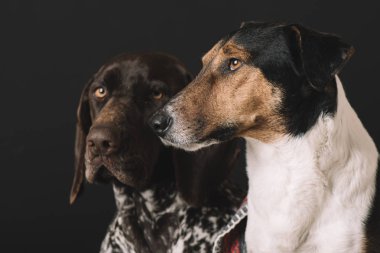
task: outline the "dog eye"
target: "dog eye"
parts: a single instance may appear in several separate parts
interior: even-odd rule
[[[158,91],[153,91],[152,95],[153,99],[158,100],[160,100],[163,96],[164,95],[162,91],[160,91],[156,90]]]
[[[233,58],[232,57],[229,61],[229,66],[228,66],[231,71],[234,71],[240,67],[242,63],[239,59]]]
[[[101,99],[103,99],[108,93],[105,87],[101,86],[102,87],[99,87],[96,89],[94,94],[96,98]]]

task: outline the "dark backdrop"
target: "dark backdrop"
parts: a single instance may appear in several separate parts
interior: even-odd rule
[[[379,99],[379,32],[380,10],[375,1],[333,1],[329,0],[265,1],[227,1],[223,0],[207,1],[128,1],[70,0],[62,1],[40,0],[2,0],[0,8],[0,160],[1,167],[0,182],[0,250],[4,252],[96,252],[113,214],[114,206],[110,187],[92,186],[86,188],[86,192],[73,207],[69,207],[68,199],[73,170],[73,144],[76,106],[82,86],[105,60],[117,54],[127,51],[165,51],[178,56],[196,73],[200,68],[200,57],[223,35],[239,26],[242,20],[282,20],[302,23],[319,30],[339,34],[356,47],[356,54],[341,74],[349,99],[378,146],[380,142]]]

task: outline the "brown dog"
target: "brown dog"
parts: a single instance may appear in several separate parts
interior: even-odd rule
[[[226,182],[231,170],[238,166],[240,147],[239,141],[234,141],[193,153],[189,153],[164,147],[148,126],[147,122],[150,117],[191,80],[191,75],[181,62],[171,56],[156,53],[130,54],[119,56],[102,66],[84,88],[79,105],[75,153],[76,161],[75,175],[70,198],[72,204],[77,197],[85,177],[90,182],[113,182],[118,211],[116,216],[110,227],[102,246],[101,252],[210,252],[216,234],[227,222],[241,202],[242,194],[237,189]]]

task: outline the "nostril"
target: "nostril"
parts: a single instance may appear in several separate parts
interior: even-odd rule
[[[111,146],[111,142],[110,142],[106,140],[105,140],[101,142],[102,147],[106,149],[109,149]]]
[[[172,123],[172,118],[168,116],[163,114],[158,114],[160,115],[155,116],[152,121],[151,124],[152,129],[157,133],[162,135],[163,134],[169,129]]]
[[[100,140],[99,146],[101,147],[99,147],[102,153],[105,154],[110,154],[110,153],[115,151],[118,147],[115,142],[113,142],[109,140],[102,140],[101,142]]]
[[[88,146],[91,147],[95,146],[95,145],[94,141],[90,140],[88,142]]]
[[[162,127],[162,123],[159,121],[154,121],[153,124],[153,128],[156,130],[160,130]]]
[[[90,131],[87,137],[87,145],[89,149],[92,153],[94,155],[109,155],[112,153],[117,152],[119,147],[120,147],[120,136],[117,132],[113,131],[110,127],[102,127],[96,126],[98,127],[93,127]]]

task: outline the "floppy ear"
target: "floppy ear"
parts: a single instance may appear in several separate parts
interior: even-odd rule
[[[204,148],[195,152],[187,152],[180,150],[175,150],[173,154],[176,177],[177,187],[180,192],[182,197],[191,205],[196,206],[200,206],[206,202],[209,204],[218,204],[219,198],[224,196],[218,196],[218,190],[227,179],[232,170],[236,169],[240,163],[242,158],[241,154],[244,147],[244,143],[242,139],[235,139],[230,141]]]
[[[75,155],[74,166],[75,168],[73,184],[72,184],[70,196],[70,204],[74,203],[78,195],[81,191],[84,179],[85,168],[84,159],[86,143],[86,137],[89,131],[91,124],[90,106],[89,105],[88,92],[89,86],[93,81],[93,77],[85,86],[82,92],[77,111],[76,137],[75,138]]]
[[[344,42],[338,37],[334,35],[317,32],[296,24],[284,26],[285,32],[288,36],[289,49],[295,64],[298,74],[305,76],[309,84],[316,90],[323,90],[326,84],[328,83],[337,75],[354,53],[354,48]]]

